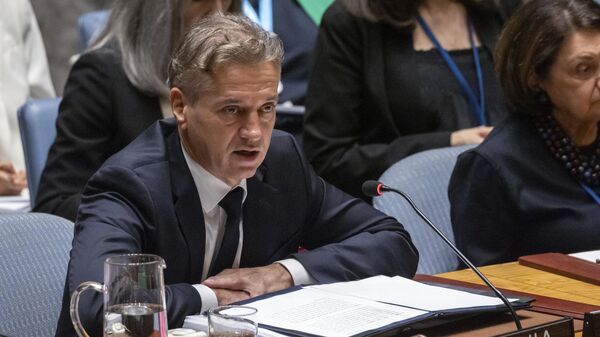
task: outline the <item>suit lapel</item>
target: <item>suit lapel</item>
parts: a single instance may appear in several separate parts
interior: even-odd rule
[[[173,193],[174,207],[178,223],[186,241],[189,253],[190,271],[188,278],[192,283],[199,283],[201,280],[203,267],[205,246],[205,235],[204,220],[199,195],[188,167],[185,161],[180,143],[178,132],[176,130],[167,140],[171,184]]]
[[[240,267],[250,267],[264,265],[269,259],[272,252],[271,247],[266,247],[263,245],[271,243],[274,241],[264,239],[271,237],[279,224],[275,223],[274,215],[277,200],[283,197],[278,189],[272,186],[264,181],[267,169],[264,163],[257,171],[255,176],[247,180],[248,193],[243,208],[243,245],[240,263]]]

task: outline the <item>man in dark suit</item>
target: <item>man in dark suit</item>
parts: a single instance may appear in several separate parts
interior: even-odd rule
[[[165,276],[168,323],[171,328],[181,326],[187,315],[196,314],[213,306],[229,303],[300,284],[353,280],[379,274],[412,277],[416,270],[418,255],[409,235],[397,221],[336,189],[319,178],[305,161],[291,135],[273,130],[283,48],[277,37],[264,31],[254,23],[241,17],[217,15],[204,19],[191,29],[175,54],[169,69],[171,106],[176,119],[157,122],[124,149],[109,159],[88,183],[79,210],[65,290],[65,296],[57,336],[75,336],[68,315],[69,294],[83,281],[102,281],[103,261],[112,254],[149,253],[162,256],[166,262]],[[102,295],[88,293],[81,297],[80,312],[84,326],[100,336],[102,329]],[[307,250],[298,253],[299,246]]]

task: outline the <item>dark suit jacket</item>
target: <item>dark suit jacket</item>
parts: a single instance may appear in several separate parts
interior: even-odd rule
[[[83,54],[73,66],[66,85],[56,124],[57,136],[49,152],[47,162],[41,178],[39,189],[35,201],[34,211],[55,214],[74,221],[80,201],[82,192],[87,181],[109,157],[123,148],[151,124],[162,117],[159,100],[156,96],[146,95],[133,86],[126,76],[121,65],[120,54],[110,46]]]
[[[283,85],[283,90],[278,98],[280,102],[292,101],[295,105],[304,105],[309,72],[309,67],[318,30],[316,25],[306,13],[297,0],[273,0],[273,29],[275,33],[279,35],[283,43],[285,54],[282,69],[281,81]]]
[[[375,23],[352,15],[339,0],[326,11],[321,24],[314,54],[315,63],[312,69],[307,94],[304,127],[304,147],[308,158],[319,175],[354,196],[362,196],[360,188],[363,181],[377,178],[391,165],[410,154],[429,149],[450,146],[450,133],[455,130],[476,125],[461,125],[456,122],[447,127],[441,121],[445,115],[434,109],[423,109],[427,102],[420,101],[420,78],[418,70],[419,59],[415,56],[412,40],[412,30],[402,29],[383,23]],[[498,13],[471,13],[471,19],[486,51],[492,53],[503,23],[504,14]],[[397,80],[397,87],[389,87],[387,79],[391,68],[399,68],[402,75]],[[397,101],[402,101],[402,107],[391,104],[390,95],[395,95]],[[396,63],[390,64],[389,59],[393,56]]]
[[[85,190],[78,216],[65,289],[70,293],[82,282],[92,280],[101,282],[105,257],[117,254],[140,252],[157,254],[165,259],[167,266],[165,273],[167,308],[170,328],[181,326],[186,315],[198,313],[202,307],[200,297],[191,285],[201,281],[205,240],[204,222],[197,190],[183,156],[174,119],[156,123],[127,147],[107,161],[90,180]],[[267,156],[254,177],[248,179],[248,192],[243,211],[244,239],[240,267],[262,266],[292,256],[299,260],[311,275],[320,283],[357,279],[379,274],[412,277],[416,269],[418,257],[409,235],[397,221],[377,211],[362,201],[350,197],[321,180],[303,159],[291,135],[275,131]],[[81,300],[83,323],[97,334],[100,330],[102,301],[100,296],[89,294]],[[56,336],[73,336],[68,310],[68,296],[66,296]],[[299,246],[306,248],[308,252],[296,253]]]
[[[451,204],[451,217],[457,246],[476,266],[517,260],[522,255],[550,252],[568,253],[600,249],[600,207],[583,189],[562,164],[546,148],[541,138],[526,119],[512,117],[495,129],[481,145],[459,156],[449,186],[449,196]]]

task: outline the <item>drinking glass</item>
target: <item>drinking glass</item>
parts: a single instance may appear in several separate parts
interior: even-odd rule
[[[229,306],[223,306],[214,308],[209,311],[208,315],[209,337],[254,337],[258,335],[256,317],[257,309],[252,307],[246,306],[231,305]]]
[[[104,284],[93,282],[85,282],[79,285],[71,297],[70,313],[75,330],[80,337],[85,337],[89,336],[81,324],[78,311],[79,297],[83,291],[90,289],[103,293],[104,297],[104,311],[103,336],[108,337],[167,337],[167,322],[163,272],[166,267],[164,260],[157,255],[143,254],[129,254],[127,255],[119,255],[107,258],[104,264]]]

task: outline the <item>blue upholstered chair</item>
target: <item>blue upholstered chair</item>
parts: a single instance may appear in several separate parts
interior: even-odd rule
[[[80,52],[82,52],[88,47],[90,43],[96,36],[105,25],[107,21],[110,14],[110,10],[100,10],[86,13],[80,16],[78,20],[79,31],[80,41]]]
[[[468,145],[460,147],[450,147],[425,151],[410,156],[393,165],[381,176],[380,181],[389,186],[403,191],[408,194],[423,212],[450,240],[454,242],[450,216],[450,207],[447,192],[448,183],[458,155],[473,146]],[[455,270],[458,266],[458,259],[454,253],[418,216],[404,199],[394,193],[387,193],[374,199],[374,206],[383,212],[394,217],[405,226],[411,235],[413,241],[420,253],[420,258],[417,273],[424,274],[433,274]]]
[[[0,335],[26,337],[42,337],[53,336],[61,307],[64,284],[73,234],[73,225],[70,221],[48,214],[36,213],[14,214],[0,214]]]
[[[27,178],[32,208],[42,172],[46,162],[48,151],[56,136],[55,122],[57,117],[60,98],[48,99],[30,100],[18,110],[18,119],[24,154],[25,162],[27,173]]]

